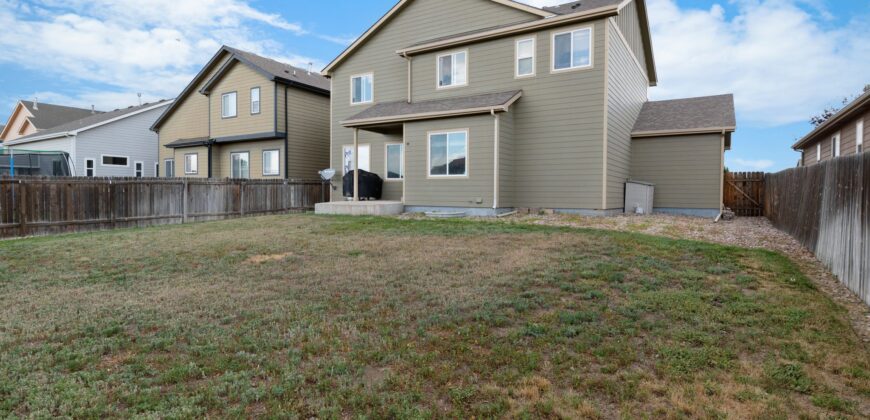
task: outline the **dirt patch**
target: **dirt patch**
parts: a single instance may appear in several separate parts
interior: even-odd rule
[[[283,261],[288,258],[294,255],[293,253],[282,253],[284,254],[263,255],[259,255],[253,256],[244,261],[244,264],[257,265],[269,262],[276,262]]]
[[[386,380],[389,376],[390,372],[390,368],[377,368],[369,366],[365,366],[363,373],[363,383],[367,389],[376,389],[380,387]]]
[[[109,354],[102,357],[99,364],[99,368],[106,371],[114,371],[125,363],[135,355],[132,351],[124,351],[124,352]]]
[[[604,218],[561,215],[519,215],[502,220],[506,222],[530,223],[539,225],[576,227],[639,233],[661,236],[677,239],[689,239],[742,247],[767,249],[779,252],[791,258],[801,270],[818,288],[847,309],[852,326],[865,343],[870,343],[870,308],[835,277],[810,251],[789,235],[777,229],[765,218],[738,218],[732,221],[721,221],[717,223],[708,219],[667,215],[639,216],[629,215]]]

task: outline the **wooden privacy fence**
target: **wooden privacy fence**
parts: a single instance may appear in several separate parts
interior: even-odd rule
[[[174,224],[268,214],[312,210],[317,202],[322,202],[326,190],[320,180],[230,180],[146,178],[108,178],[0,177],[0,238],[52,234],[168,224]]]
[[[846,285],[870,305],[870,152],[827,161],[808,167],[803,167],[767,175],[765,213],[776,227],[791,234],[807,247]]]
[[[761,172],[726,172],[724,179],[724,206],[734,211],[737,216],[750,217],[760,217],[764,215],[765,181],[765,173]]]

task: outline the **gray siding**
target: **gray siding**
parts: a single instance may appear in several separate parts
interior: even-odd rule
[[[75,163],[78,175],[84,175],[84,159],[91,158],[95,160],[95,175],[102,177],[106,176],[117,177],[131,177],[135,175],[135,161],[142,161],[144,165],[144,177],[155,177],[155,166],[158,156],[158,135],[149,129],[166,107],[157,109],[152,110],[80,133],[76,140],[76,154]],[[116,167],[102,166],[101,155],[129,156],[129,167]]]
[[[405,125],[406,147],[406,205],[417,206],[468,207],[493,208],[494,175],[494,117],[490,115],[478,116],[409,123]],[[428,133],[434,131],[459,130],[468,129],[468,140],[467,177],[457,178],[430,178],[428,164]]]
[[[516,157],[515,150],[515,137],[514,116],[513,112],[509,112],[499,114],[500,127],[499,132],[499,201],[498,206],[501,208],[510,208],[515,207],[516,198],[515,195],[515,161]]]
[[[622,208],[624,204],[624,184],[630,176],[631,152],[631,132],[647,96],[648,80],[635,63],[628,48],[619,36],[615,25],[609,24],[607,76],[608,96],[607,137],[608,141],[607,160],[607,208]]]
[[[350,76],[365,73],[374,73],[374,99],[375,103],[407,99],[407,61],[396,54],[397,50],[418,42],[477,29],[481,29],[498,25],[535,19],[534,15],[501,5],[488,0],[415,0],[395,16],[352,55],[335,70],[332,76],[332,95],[331,99],[332,119],[332,150],[330,167],[341,168],[342,145],[353,143],[353,131],[341,126],[339,122],[364,110],[368,105],[350,106]],[[386,136],[361,130],[359,142],[372,145],[372,170],[384,177],[383,155],[384,143],[390,141],[401,141],[401,135]],[[401,199],[401,186],[390,182],[386,197],[393,199]],[[333,194],[334,199],[341,200],[341,194]]]
[[[722,151],[722,138],[720,134],[697,135],[636,139],[632,142],[632,159],[631,178],[635,180],[655,183],[654,208],[706,209],[719,209],[721,205],[722,161],[724,157]]]
[[[436,90],[436,57],[451,50],[421,55],[413,59],[413,96],[415,101],[511,90],[523,90],[523,97],[512,107],[515,129],[515,168],[514,197],[516,207],[535,207],[601,209],[602,202],[605,95],[605,20],[484,42],[461,48],[468,50],[469,74],[468,86]],[[551,72],[551,41],[553,33],[570,29],[589,26],[593,28],[593,68],[556,73]],[[531,37],[536,37],[536,76],[527,78],[515,78],[515,41]]]
[[[642,34],[636,0],[626,5],[615,19],[617,25],[620,31],[630,46],[634,55],[641,64],[647,73],[649,69],[646,66],[645,56],[643,47]]]

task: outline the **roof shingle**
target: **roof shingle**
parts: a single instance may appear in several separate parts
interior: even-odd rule
[[[240,50],[230,47],[224,47],[228,51],[248,61],[274,77],[299,83],[326,91],[330,91],[330,81],[318,73],[299,68],[245,51]]]
[[[542,9],[555,14],[564,15],[582,12],[598,8],[615,5],[622,3],[622,0],[583,0],[579,1],[574,1],[555,6],[545,7]]]
[[[93,115],[92,110],[51,104],[41,102],[34,106],[34,102],[21,100],[21,102],[34,117],[30,119],[31,123],[39,130],[49,129],[63,124]]]
[[[157,102],[144,104],[140,106],[133,106],[126,108],[92,115],[89,110],[87,117],[70,122],[20,138],[10,142],[23,142],[37,137],[41,138],[53,134],[60,134],[78,130],[85,128],[126,115],[131,114],[149,107],[153,107],[162,103],[169,105],[170,100],[162,100]],[[39,104],[41,110],[44,104]]]
[[[521,95],[523,91],[509,91],[504,92],[438,100],[434,100],[411,103],[404,101],[388,102],[374,105],[342,122],[346,126],[360,125],[366,121],[409,118],[413,116],[418,116],[446,114],[482,111],[487,113],[489,109],[508,106]]]
[[[633,129],[633,135],[639,135],[647,133],[696,131],[713,131],[717,130],[734,131],[736,124],[733,94],[649,102],[645,103]]]

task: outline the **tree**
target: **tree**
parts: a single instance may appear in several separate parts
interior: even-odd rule
[[[823,124],[835,115],[844,107],[859,96],[865,93],[870,92],[870,83],[863,88],[862,93],[851,98],[845,96],[842,101],[842,106],[834,106],[824,109],[820,114],[810,117],[810,123],[817,127]]]

